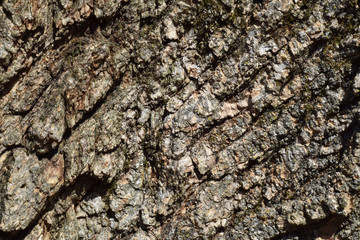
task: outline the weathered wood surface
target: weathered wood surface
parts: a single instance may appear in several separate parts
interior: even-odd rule
[[[12,1],[2,0],[0,9],[0,239],[284,239],[360,239],[359,217],[360,159],[359,105],[360,95],[360,15],[357,0],[270,0],[266,1],[234,0],[107,0]]]

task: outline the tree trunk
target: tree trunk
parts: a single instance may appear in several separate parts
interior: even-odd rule
[[[360,81],[360,14],[357,0],[268,0],[264,1],[238,0],[108,0],[13,1],[2,0],[0,9],[0,239],[238,239],[360,239],[360,131],[359,121]]]

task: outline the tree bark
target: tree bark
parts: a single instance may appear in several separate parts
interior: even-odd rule
[[[360,14],[357,0],[290,1],[286,0],[253,1],[249,0],[132,0],[62,0],[16,1],[2,0],[0,9],[0,239],[277,239],[360,239],[360,165],[359,101],[360,97]]]

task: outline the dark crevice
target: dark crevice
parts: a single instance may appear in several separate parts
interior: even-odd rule
[[[355,138],[357,133],[360,132],[360,126],[359,117],[357,113],[353,118],[352,122],[349,125],[341,135],[341,139],[342,147],[340,151],[339,158],[342,159],[344,158],[344,155],[350,153],[348,152],[350,148],[354,149],[356,145]]]
[[[250,108],[253,113],[251,117],[252,117],[252,123],[257,123],[261,116],[263,116],[266,112],[270,112],[270,111],[274,112],[276,109],[275,107],[270,104],[268,104],[260,111],[256,110],[252,104],[250,104]]]
[[[279,240],[292,238],[296,238],[304,240],[311,240],[319,238],[324,239],[331,239],[336,232],[340,229],[342,224],[346,219],[346,217],[342,215],[329,215],[324,219],[317,221],[308,221],[307,225],[299,227],[297,226],[290,226],[289,224],[289,229],[287,229],[286,233],[281,234],[274,237],[269,240]]]
[[[71,135],[74,130],[76,129],[82,124],[88,120],[92,117],[93,117],[97,110],[105,103],[108,96],[112,94],[120,85],[122,81],[122,78],[125,73],[124,73],[118,78],[120,79],[115,80],[113,84],[112,84],[110,88],[103,97],[99,99],[89,111],[84,113],[82,117],[72,128],[68,127],[65,132],[63,136],[63,140],[61,141],[66,141]]]
[[[2,235],[7,237],[6,240],[12,240],[23,239],[30,234],[34,227],[39,224],[43,217],[46,213],[51,211],[55,208],[57,203],[59,199],[65,199],[71,196],[75,196],[72,200],[73,203],[78,203],[82,201],[85,197],[94,192],[100,193],[101,195],[105,195],[105,191],[110,187],[109,184],[103,182],[99,180],[88,175],[81,175],[72,183],[68,185],[64,186],[56,193],[52,196],[46,199],[46,203],[44,208],[40,210],[30,223],[24,230],[20,230],[7,233],[3,232],[0,232],[0,237]],[[75,191],[75,195],[73,194]]]
[[[217,239],[218,234],[220,234],[226,231],[226,228],[222,226],[221,226],[217,228],[216,227],[216,232],[212,238],[210,239]]]
[[[0,222],[2,222],[2,214],[5,210],[5,205],[4,200],[6,196],[7,188],[9,181],[10,176],[11,178],[11,171],[13,167],[14,161],[15,163],[12,153],[10,153],[11,155],[6,159],[4,159],[0,166],[1,166],[0,171]],[[0,231],[0,240],[4,239],[5,240],[9,239],[8,238],[8,233]],[[11,150],[16,147],[8,147],[8,151],[9,149],[11,152]]]
[[[178,40],[163,38],[161,44],[164,46],[166,46],[172,43],[177,43],[178,41]]]
[[[307,10],[308,8],[308,6],[304,5],[303,4],[300,8],[301,11]]]
[[[145,137],[142,143],[143,152],[147,162],[149,163],[153,173],[155,173],[156,178],[158,179],[163,176],[163,163],[160,157],[160,151],[161,153],[160,146],[160,137],[157,133],[151,132],[145,136]]]
[[[23,118],[32,111],[33,107],[35,106],[38,99],[39,98],[35,99],[34,105],[33,103],[30,108],[28,109],[30,110],[22,111],[15,111],[11,109],[10,110],[12,114],[12,115],[17,116],[19,116]]]
[[[53,210],[58,199],[69,196],[72,189],[85,188],[85,194],[79,193],[80,198],[76,199],[77,203],[93,192],[97,185],[105,189],[109,189],[109,185],[97,179],[87,176],[80,176],[74,183],[61,189],[55,196],[48,200],[46,209],[42,210],[29,227],[22,231],[11,233],[0,232],[0,239],[19,239],[28,235],[39,222],[44,213]],[[70,31],[64,38],[56,40],[54,46],[58,49],[67,44],[67,39],[88,34],[94,34],[96,30],[108,27],[119,17],[106,17],[98,19],[92,14],[85,22],[68,27]],[[326,231],[322,225],[337,226],[344,221],[343,216],[332,215],[321,221],[309,221],[309,225],[302,227],[288,226],[287,232],[272,239],[280,239],[285,236],[300,236],[300,239],[315,238],[315,231],[324,232],[321,236],[326,236]],[[265,166],[270,168],[274,164],[277,152],[281,149],[294,143],[303,126],[307,123],[306,115],[315,113],[316,109],[312,110],[303,114],[298,118],[299,122],[294,131],[290,130],[285,134],[278,137],[271,149],[262,152]],[[161,151],[158,140],[152,131],[142,145],[142,149],[146,158],[157,178],[163,178],[173,184],[172,180],[178,176],[162,176],[161,174],[177,175],[170,171],[164,173],[160,162]],[[210,34],[216,30],[206,29],[200,35],[198,48],[203,54],[214,55],[214,60],[205,69],[214,69],[221,64],[239,48],[239,43],[233,44],[223,57],[217,58],[207,44]],[[74,127],[66,129],[62,141],[66,141],[79,126],[93,117],[100,108],[105,105],[108,98],[122,82],[118,79],[111,87],[102,98],[98,100],[90,110],[84,114]],[[256,106],[251,106],[252,114],[252,121],[246,131],[237,140],[241,138],[255,127],[263,127],[258,124],[261,116],[268,112],[275,112],[281,116],[288,102],[298,98],[290,98],[277,107],[266,105],[260,111]],[[237,86],[226,93],[217,98],[221,102],[232,100],[245,90],[251,88],[256,76],[270,64],[265,64],[259,69],[250,69],[254,74],[245,74],[248,79],[242,84]],[[359,131],[359,122],[357,113],[351,123],[341,136],[343,148],[338,152],[334,153],[342,158],[355,143],[354,137]],[[340,103],[340,112],[346,112],[355,108],[360,100],[360,96],[347,86],[344,100]],[[193,143],[206,136],[213,130],[223,125],[227,121],[238,116],[209,121],[193,138]],[[306,184],[313,179],[327,173],[332,173],[332,163],[330,159],[328,164],[321,169],[317,169],[312,172],[299,183]],[[310,57],[317,55],[329,41],[325,39],[320,39],[310,45],[308,49]],[[213,180],[219,181],[229,175],[224,175],[218,179],[212,179],[211,173],[201,174],[196,163],[193,161],[194,172],[198,179],[202,179],[202,183]],[[140,27],[155,24],[162,17],[148,17],[140,20]],[[240,171],[246,172],[259,167],[259,160],[250,160],[246,168]],[[152,227],[143,223],[141,210],[137,228],[147,231]],[[294,75],[298,73],[301,63],[299,63],[281,88],[280,92],[292,79]],[[227,20],[222,21],[220,15],[210,21],[216,22],[216,29],[225,26]],[[311,93],[308,101],[311,105],[318,96],[324,95],[310,89]],[[154,110],[167,105],[163,100],[149,104]],[[157,214],[154,219],[162,225],[170,216],[165,216],[161,214]],[[58,147],[40,156],[50,158],[60,151]],[[354,68],[358,66],[359,56],[351,56]],[[137,76],[142,76],[146,68],[137,67]],[[136,231],[131,232],[118,232],[120,236],[128,237]],[[250,18],[250,25],[261,25],[256,19]],[[108,209],[107,214],[108,218],[115,218],[115,213]],[[216,1],[223,9],[230,10],[227,6],[220,1]],[[216,229],[216,234],[223,232],[228,228],[220,227]],[[165,109],[163,115],[163,122],[170,113]],[[53,37],[54,41],[58,31],[54,25]],[[180,196],[175,206],[182,203],[184,199]],[[118,149],[117,147],[108,151],[100,153],[112,153]],[[263,5],[266,1],[254,1],[254,3]],[[356,71],[349,76],[352,82]],[[136,62],[133,57],[130,62],[136,66]],[[302,101],[307,98],[302,95],[298,101]],[[182,188],[179,186],[170,186],[177,190]],[[259,200],[267,205],[270,201],[264,200]],[[235,209],[234,216],[242,210]],[[304,5],[301,10],[305,10],[309,8]],[[280,190],[285,192],[288,188],[284,187]],[[296,56],[292,56],[292,61],[296,61]],[[324,159],[327,155],[317,156]],[[151,59],[152,64],[158,59]],[[164,40],[165,45],[171,42]],[[25,116],[28,112],[19,114]],[[340,84],[332,87],[339,88]],[[294,188],[300,189],[296,184]],[[199,83],[198,90],[202,87]],[[278,120],[272,120],[272,124]],[[255,208],[249,207],[250,211]],[[298,21],[297,18],[291,21]],[[260,183],[254,186],[261,186]],[[89,187],[82,186],[89,184]],[[147,124],[143,127],[148,128]],[[260,146],[254,143],[256,147]]]
[[[2,89],[0,87],[0,97],[4,96],[5,95],[11,91],[11,90],[20,79],[22,75],[30,70],[30,67],[24,67],[19,70],[16,75],[10,78],[9,78],[8,82],[4,85]]]
[[[13,21],[12,14],[6,7],[2,6],[3,11],[7,19],[9,19],[12,23]]]
[[[66,35],[59,39],[55,39],[57,38],[56,34],[60,31],[55,27],[54,32],[55,37],[53,45],[54,49],[58,49],[70,41],[70,37],[73,38],[84,36],[87,31],[91,34],[93,34],[95,30],[99,25],[99,21],[96,19],[95,15],[91,14],[85,21],[81,23],[77,23],[69,27]]]
[[[155,17],[149,16],[148,17],[142,18],[140,20],[140,29],[144,27],[145,25],[149,25],[158,24],[159,20],[159,17]]]
[[[112,16],[105,16],[97,19],[93,12],[86,20],[82,22],[78,22],[66,28],[62,29],[65,34],[61,38],[57,39],[58,38],[57,34],[61,30],[55,27],[57,26],[53,26],[53,35],[54,41],[53,48],[58,49],[67,43],[73,38],[91,35],[93,35],[98,28],[104,29],[105,28],[112,25],[115,22],[121,17],[122,13],[121,11],[124,6],[130,3],[127,1],[123,1],[119,7],[118,11]],[[53,16],[55,16],[55,7],[54,9]]]
[[[191,159],[193,166],[193,168],[197,178],[200,180],[202,179],[204,175],[201,174],[196,163],[195,163],[193,159]]]
[[[16,144],[12,145],[7,145],[5,150],[3,152],[7,151],[11,151],[16,148],[22,148],[24,147],[20,144]]]
[[[41,159],[45,158],[50,160],[51,159],[55,156],[58,152],[59,143],[57,143],[55,148],[53,149],[51,149],[51,145],[52,145],[53,141],[48,141],[45,146],[42,146],[43,149],[44,147],[48,149],[50,149],[50,150],[45,153],[41,154],[42,153],[35,152],[35,153],[39,159]]]
[[[49,81],[42,85],[39,95],[38,93],[34,98],[34,102],[30,107],[28,110],[24,111],[16,111],[12,109],[10,109],[11,111],[14,115],[18,115],[22,117],[24,117],[31,112],[41,98],[45,97],[43,96],[46,91],[51,84],[53,83],[54,79],[57,79],[57,76],[56,78],[52,76],[50,81]],[[49,70],[49,72],[51,76],[51,72]]]
[[[53,42],[52,46],[53,46],[56,39],[57,31],[55,19],[56,13],[55,5],[55,1],[51,1],[51,6],[50,4],[51,10],[51,14],[52,14],[51,18],[52,22],[52,44]],[[59,2],[57,3],[60,5],[62,5]]]
[[[346,78],[346,82],[349,82],[348,86],[344,89],[345,91],[345,95],[343,99],[340,103],[339,110],[340,113],[346,113],[352,110],[353,108],[358,107],[360,99],[360,95],[359,93],[355,93],[354,90],[353,85],[355,76],[360,73],[358,71],[360,66],[360,62],[356,62],[356,65],[354,62],[352,65],[352,71]]]
[[[142,229],[144,231],[148,231],[150,228],[150,226],[144,223],[142,219],[142,210],[139,210],[139,216],[138,227]]]
[[[258,69],[254,69],[255,71],[251,75],[246,77],[245,76],[243,77],[249,79],[247,80],[242,84],[233,89],[230,90],[229,93],[224,94],[220,97],[218,97],[219,100],[225,102],[235,97],[241,93],[241,92],[250,87],[257,75],[267,68],[269,64],[265,64]]]
[[[215,120],[208,125],[204,126],[199,133],[193,136],[193,140],[200,139],[200,138],[205,136],[211,132],[211,130],[222,125],[228,120],[234,118],[229,116],[218,120]]]
[[[97,154],[105,154],[103,155],[107,154],[111,154],[115,152],[119,149],[119,146],[123,143],[118,143],[115,147],[105,150],[100,151],[96,151]]]
[[[28,42],[34,39],[34,38],[36,34],[41,35],[43,35],[45,30],[43,26],[38,26],[36,29],[28,30],[23,33],[20,38],[16,39],[20,42],[21,39],[21,42]],[[36,58],[36,55],[44,51],[44,42],[38,42],[38,44],[34,45],[36,49],[32,49],[32,52],[34,52],[37,54],[31,54],[35,57],[33,58]],[[30,55],[29,51],[27,54]],[[35,51],[36,50],[38,51]]]
[[[110,219],[116,219],[116,217],[115,212],[114,212],[110,209],[109,208],[106,212],[107,217]]]
[[[226,11],[224,12],[230,13],[232,9],[233,8],[227,5],[221,0],[214,0],[216,3],[217,4],[220,6],[222,6],[220,7]],[[228,19],[224,20],[225,23],[226,21]]]
[[[164,112],[162,116],[162,123],[164,123],[167,116],[168,116],[173,113],[169,112],[165,107]]]
[[[0,240],[8,240],[12,239],[12,234],[10,233],[4,232],[0,230]]]
[[[234,89],[228,92],[230,93],[222,94],[222,95],[217,97],[218,100],[222,102],[226,102],[233,98],[237,96],[246,89],[249,88],[252,82],[251,80],[247,80],[242,84],[238,86]]]
[[[39,57],[37,56],[40,55],[44,50],[44,45],[43,43],[40,45],[36,45],[37,47],[36,51],[32,49],[32,52],[27,52],[26,55],[26,59],[28,59],[33,56],[33,60],[30,65],[28,64],[23,64],[24,67],[20,68],[14,76],[8,79],[7,83],[3,86],[0,86],[0,97],[4,96],[5,95],[11,91],[11,90],[20,79],[25,74],[31,69],[31,67],[35,65]],[[44,28],[43,27],[39,27],[34,30],[30,31],[26,31],[21,38],[24,42],[28,42],[32,37],[33,39],[37,32],[38,33],[43,34],[44,30]],[[10,63],[9,67],[12,64]]]
[[[258,4],[262,4],[267,1],[265,0],[253,0],[254,3]]]
[[[203,181],[210,181],[219,182],[221,181],[226,177],[232,174],[230,173],[228,173],[221,176],[217,178],[215,177],[211,174],[211,170],[210,169],[207,173],[206,171],[206,179]]]
[[[315,179],[318,179],[324,176],[325,175],[336,175],[336,169],[340,163],[342,161],[339,161],[335,163],[333,163],[329,161],[326,165],[320,168],[314,169],[316,170],[308,169],[307,170],[308,175],[304,178],[302,179],[298,179],[297,178],[298,182],[296,185],[292,184],[291,187],[292,190],[296,190],[300,187],[298,186],[304,187],[309,184]],[[292,174],[294,178],[297,177],[293,174]],[[335,155],[338,155],[338,153],[335,153]],[[304,158],[308,157],[310,156],[306,156]]]
[[[208,125],[200,132],[194,136],[193,141],[196,139],[201,139],[199,138],[204,137],[212,131],[213,129],[222,125],[227,121],[235,118],[239,115],[235,115],[237,116],[229,117],[214,122],[210,125]],[[285,106],[294,98],[290,97],[292,98],[287,99],[276,108],[275,108],[271,105],[266,106],[263,110],[252,117],[252,123],[254,123],[258,122],[259,118],[265,114],[265,113],[278,110],[280,111],[279,115],[281,115],[282,111],[284,110],[284,106]],[[293,141],[296,135],[295,133],[292,133],[285,136],[282,136],[278,135],[278,142],[279,146],[275,146],[275,147],[266,151],[263,155],[265,156],[269,154],[270,153],[275,152],[279,150],[286,145],[287,142]],[[223,147],[218,150],[219,151],[214,152],[215,154],[220,152],[230,145],[234,142],[240,139],[248,133],[251,129],[252,128],[248,128],[246,131]],[[285,138],[283,137],[288,137],[291,136],[285,143],[280,143],[280,141]],[[249,163],[251,167],[252,164],[256,165],[258,161],[250,161]],[[277,121],[278,120],[274,120],[273,122]]]
[[[161,224],[162,225],[163,224],[165,220],[165,216],[162,214],[157,213],[155,217],[155,220]]]

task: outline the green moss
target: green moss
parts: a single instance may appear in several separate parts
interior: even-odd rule
[[[228,131],[224,131],[216,130],[217,131],[213,131],[208,138],[208,141],[212,147],[217,148],[223,149],[225,148],[229,145],[230,141],[230,135]]]
[[[126,173],[130,170],[131,166],[131,162],[133,158],[132,154],[131,156],[126,155],[125,158],[123,166],[123,168],[122,172]]]
[[[84,52],[87,41],[84,39],[80,38],[75,40],[70,44],[70,45],[66,52],[64,57],[65,57],[66,62],[70,63],[73,62],[75,57],[79,55],[83,52]]]
[[[232,15],[226,11],[221,3],[216,0],[203,0],[199,5],[195,13],[195,17],[191,24],[194,26],[198,36],[198,49],[200,53],[204,53],[208,51],[208,40],[212,33],[216,31],[219,27],[221,22],[230,17]]]
[[[40,119],[41,121],[45,121],[46,118],[45,115],[41,114],[43,115],[40,115]]]
[[[349,3],[351,7],[356,8],[358,4],[358,0],[351,0],[353,1],[349,1]]]
[[[302,96],[303,106],[305,117],[305,119],[308,119],[311,115],[315,108],[315,105],[313,101],[312,100],[312,92],[310,82],[307,76],[304,76],[305,79],[302,90]]]
[[[294,196],[295,195],[293,191],[289,190],[288,189],[285,193],[285,199],[288,200],[292,199]]]
[[[111,183],[111,184],[106,193],[103,199],[104,199],[105,204],[109,207],[111,202],[111,201],[110,197],[114,194],[117,186],[117,182],[118,178],[115,178]]]

